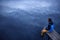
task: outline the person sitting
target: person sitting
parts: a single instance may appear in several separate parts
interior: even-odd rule
[[[48,26],[44,29],[43,29],[41,33],[42,37],[46,32],[52,32],[54,29],[54,25],[51,18],[48,18]]]

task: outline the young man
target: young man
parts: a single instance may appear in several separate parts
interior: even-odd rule
[[[41,34],[43,37],[45,33],[48,32],[52,32],[54,30],[54,26],[51,18],[48,18],[48,26],[44,29],[42,30]]]

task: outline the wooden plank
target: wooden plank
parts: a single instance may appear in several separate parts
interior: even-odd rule
[[[54,30],[53,31],[56,37],[60,39],[60,34],[58,33]]]
[[[47,33],[52,40],[57,40],[57,39],[53,33]]]

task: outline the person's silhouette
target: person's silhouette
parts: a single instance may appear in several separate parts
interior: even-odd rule
[[[42,30],[41,34],[43,37],[45,33],[48,32],[52,32],[54,30],[54,26],[51,18],[48,18],[48,26],[44,29]],[[49,36],[48,39],[50,39]]]

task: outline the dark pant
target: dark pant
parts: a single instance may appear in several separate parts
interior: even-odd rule
[[[47,36],[47,40],[52,40],[48,35]]]

